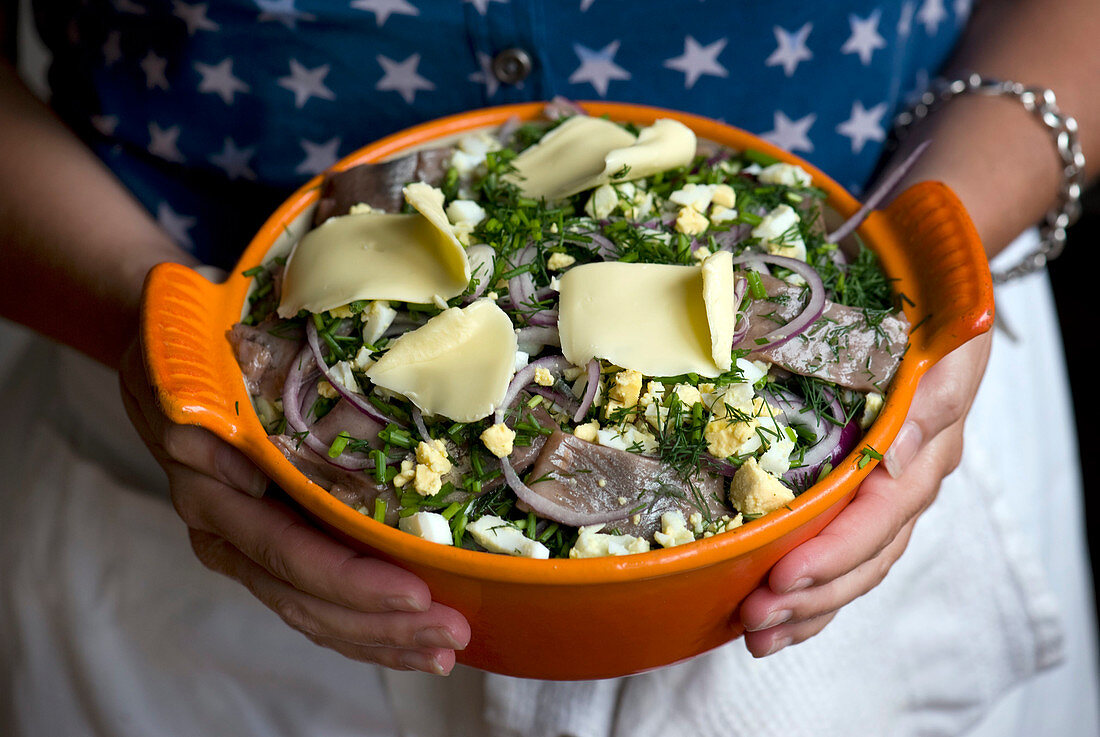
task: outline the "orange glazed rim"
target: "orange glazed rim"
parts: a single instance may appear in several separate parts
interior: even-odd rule
[[[885,453],[904,421],[920,376],[947,352],[990,327],[992,320],[992,284],[981,290],[975,307],[949,316],[939,311],[936,332],[912,341],[892,383],[883,410],[852,453],[829,474],[786,506],[737,529],[686,545],[639,554],[599,558],[535,560],[471,550],[429,542],[353,510],[301,474],[270,442],[252,407],[224,331],[238,321],[252,280],[241,273],[263,262],[275,241],[319,200],[320,174],[291,195],[260,228],[225,284],[213,285],[196,276],[191,288],[209,292],[201,303],[216,313],[212,316],[222,345],[209,360],[221,364],[218,400],[190,397],[184,402],[161,377],[172,370],[173,347],[153,340],[157,309],[180,310],[164,300],[162,283],[168,278],[183,278],[184,267],[166,263],[155,268],[147,284],[142,327],[146,361],[162,408],[175,421],[202,425],[246,453],[299,504],[326,524],[390,557],[476,579],[544,585],[594,585],[667,576],[733,559],[788,535],[840,501],[844,503],[877,464],[877,458],[860,452],[865,446]],[[821,170],[746,131],[705,117],[650,106],[605,102],[579,103],[589,114],[646,125],[659,118],[673,118],[691,127],[700,138],[739,150],[751,148],[804,168],[827,194],[827,203],[844,218],[853,214],[861,204]],[[501,124],[514,117],[526,122],[539,119],[546,103],[528,103],[475,110],[419,124],[361,148],[331,167],[336,171],[383,159],[451,136]],[[877,210],[858,229],[859,236],[878,254],[885,270],[906,290],[918,277],[896,223]],[[980,263],[989,279],[981,244],[960,203],[942,183],[923,183],[906,192],[945,198],[938,207],[951,209],[950,216],[964,221],[968,263]],[[903,305],[913,325],[932,313],[919,293]],[[187,324],[200,322],[191,312],[182,317]],[[980,269],[968,266],[980,281]]]

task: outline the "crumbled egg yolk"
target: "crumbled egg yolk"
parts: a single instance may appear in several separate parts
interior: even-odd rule
[[[795,499],[794,493],[780,482],[776,476],[762,469],[755,458],[750,458],[734,473],[729,492],[729,499],[734,508],[743,514],[763,515],[782,507]]]
[[[396,488],[402,488],[415,478],[415,465],[412,460],[401,460],[400,471],[393,479],[393,483]]]
[[[573,433],[576,437],[589,442],[597,442],[600,426],[596,419],[592,421],[582,424],[576,426]]]
[[[415,473],[413,483],[413,487],[416,492],[422,496],[433,496],[441,490],[442,483],[441,476],[442,475],[432,470],[427,464],[420,463],[415,466]]]
[[[654,535],[656,542],[663,547],[668,548],[692,542],[696,539],[693,533],[688,527],[683,515],[680,511],[665,512],[661,518],[662,530]]]
[[[538,386],[548,387],[554,385],[554,378],[548,369],[544,367],[540,367],[535,369],[534,381]]]
[[[610,417],[616,410],[634,408],[638,403],[642,387],[642,376],[640,372],[630,369],[625,369],[616,373],[614,377],[609,383],[608,387],[607,402],[604,408],[604,418]],[[633,412],[626,418],[628,422],[632,418]]]
[[[573,265],[576,261],[575,257],[566,253],[555,252],[550,255],[547,260],[547,269],[554,271],[561,270]]]
[[[706,216],[693,208],[684,206],[679,212],[675,222],[675,230],[686,235],[697,235],[703,233],[709,227],[710,223]]]
[[[513,430],[503,423],[496,423],[481,433],[480,438],[485,447],[498,458],[502,458],[511,454],[514,448],[513,444],[516,434]]]
[[[716,186],[711,199],[711,205],[729,208],[734,208],[736,201],[736,194],[734,189],[728,184],[721,184]]]

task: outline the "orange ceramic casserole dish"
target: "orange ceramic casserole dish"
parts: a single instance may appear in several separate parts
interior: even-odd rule
[[[474,633],[469,647],[457,655],[460,663],[503,674],[548,679],[593,679],[631,674],[690,658],[740,636],[737,607],[784,554],[819,532],[847,504],[875,462],[859,464],[861,448],[887,449],[904,421],[920,376],[941,357],[991,326],[993,313],[992,283],[978,236],[959,200],[941,183],[922,183],[903,193],[885,210],[871,213],[858,232],[908,299],[904,309],[915,328],[880,415],[855,450],[833,472],[784,508],[733,531],[683,546],[629,556],[576,560],[532,560],[438,545],[377,522],[341,503],[297,471],[269,441],[254,411],[225,332],[241,318],[251,280],[240,272],[263,262],[269,251],[304,232],[318,199],[318,177],[291,196],[265,223],[226,282],[216,286],[192,270],[172,263],[153,268],[146,285],[141,328],[146,362],[161,408],[175,422],[202,426],[247,454],[279,484],[315,522],[356,547],[414,572],[428,584],[435,599],[465,614]],[[828,205],[844,218],[854,213],[860,204],[824,173],[755,136],[713,120],[672,111],[629,104],[597,103],[583,105],[589,113],[644,125],[667,116],[692,127],[698,137],[737,149],[753,148],[803,167],[828,194]],[[422,124],[369,145],[338,163],[337,170],[380,160],[472,130],[500,125],[513,116],[537,120],[544,105],[534,103],[478,110]]]

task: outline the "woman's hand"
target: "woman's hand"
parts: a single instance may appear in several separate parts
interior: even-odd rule
[[[839,609],[878,585],[905,549],[918,516],[935,500],[941,481],[958,466],[962,453],[964,421],[979,386],[990,351],[991,333],[975,338],[941,360],[921,379],[906,421],[881,464],[864,479],[851,503],[817,536],[791,551],[774,566],[766,582],[748,596],[740,610],[748,650],[758,658],[817,635],[831,620]]]
[[[189,528],[192,547],[202,564],[243,584],[257,598],[310,640],[357,660],[442,675],[452,670],[455,660],[454,650],[465,648],[471,633],[463,615],[432,600],[427,586],[412,574],[388,563],[359,554],[317,530],[285,504],[262,497],[269,480],[241,453],[201,428],[170,423],[156,405],[136,340],[124,355],[120,371],[122,395],[131,421],[168,475],[174,508]]]

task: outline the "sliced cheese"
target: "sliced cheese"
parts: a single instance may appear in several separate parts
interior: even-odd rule
[[[638,263],[604,262],[575,266],[560,278],[559,333],[564,356],[574,365],[583,366],[594,357],[605,359],[622,368],[633,369],[647,376],[671,376],[692,372],[709,377],[717,376],[722,370],[714,359],[711,332],[704,295],[703,267]]]
[[[372,212],[330,218],[301,238],[287,264],[278,314],[286,319],[304,309],[317,314],[358,300],[386,300],[421,303],[449,299],[462,293],[470,282],[470,267],[465,251],[454,235],[444,212],[442,192],[425,184],[413,184],[405,188],[406,198],[418,214],[392,214]]]
[[[736,307],[733,300],[734,282],[732,253],[724,251],[718,251],[707,257],[702,264],[703,294],[710,333],[712,359],[722,372],[729,372],[733,366],[731,353],[736,319]]]
[[[434,317],[422,326],[399,337],[382,357],[367,371],[367,375],[376,385],[405,396],[425,413],[442,415],[457,422],[470,422],[489,416],[502,402],[514,371],[517,342],[513,325],[507,315],[491,300],[481,299],[464,308],[451,308]]]
[[[601,118],[576,115],[549,133],[538,143],[517,156],[512,163],[516,170],[511,179],[525,195],[535,198],[559,199],[612,182],[627,182],[690,163],[695,154],[696,138],[691,130],[677,121],[663,119],[642,130],[637,138],[616,124]]]

